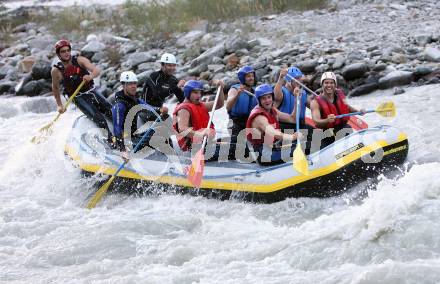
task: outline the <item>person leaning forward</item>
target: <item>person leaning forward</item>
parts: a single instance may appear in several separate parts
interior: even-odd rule
[[[59,113],[65,112],[66,110],[61,101],[60,88],[62,83],[65,95],[71,97],[82,81],[86,81],[84,85],[81,89],[79,94],[75,97],[73,101],[78,108],[99,127],[108,131],[108,142],[111,142],[112,135],[105,118],[111,119],[111,104],[100,94],[94,88],[93,79],[100,75],[100,69],[95,66],[85,57],[76,55],[74,56],[71,55],[71,45],[69,41],[65,40],[59,40],[55,45],[55,51],[60,61],[54,65],[51,71],[52,83],[52,91],[55,98]]]
[[[290,158],[296,145],[296,140],[301,137],[300,133],[287,134],[280,131],[279,121],[290,123],[294,123],[297,114],[295,110],[292,114],[287,114],[279,111],[273,106],[274,102],[274,94],[273,89],[269,84],[264,84],[257,87],[255,91],[255,95],[259,104],[252,111],[247,121],[247,138],[254,148],[259,154],[257,161],[262,164],[265,165],[275,164],[283,162],[284,157],[282,152],[283,148],[280,144],[285,140],[295,142],[287,146],[287,153]]]
[[[203,88],[202,82],[195,80],[190,80],[184,84],[184,92],[185,100],[175,108],[173,115],[173,126],[177,133],[177,137],[179,146],[182,151],[190,151],[195,144],[201,144],[205,136],[207,136],[209,140],[214,140],[216,135],[214,126],[212,123],[209,129],[207,127],[210,117],[209,114],[210,111],[223,107],[224,103],[224,96],[223,91],[224,83],[220,80],[215,83],[220,87],[220,92],[217,104],[214,109],[214,101],[203,103],[201,100]],[[219,145],[216,145],[215,153],[210,160],[218,159],[219,153]]]

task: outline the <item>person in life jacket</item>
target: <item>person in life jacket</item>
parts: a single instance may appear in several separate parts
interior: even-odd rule
[[[174,75],[176,71],[177,61],[175,55],[168,53],[164,53],[161,57],[160,61],[161,65],[161,69],[150,74],[147,78],[143,88],[141,97],[145,102],[154,107],[157,112],[161,114],[165,120],[168,116],[168,108],[163,105],[167,97],[174,95],[181,104],[185,98],[182,89],[185,83],[185,80],[178,80]],[[156,118],[152,117],[153,121]]]
[[[289,157],[291,157],[298,138],[303,136],[299,133],[288,134],[280,131],[279,121],[280,122],[294,123],[297,115],[295,111],[291,114],[283,113],[274,107],[274,96],[273,89],[269,84],[264,84],[257,87],[255,91],[255,95],[258,101],[258,105],[252,110],[246,124],[247,132],[247,138],[254,148],[259,154],[257,161],[262,164],[274,164],[284,162]],[[286,145],[280,146],[283,141],[291,142]]]
[[[274,106],[282,112],[289,114],[293,112],[296,107],[296,101],[299,97],[301,101],[301,108],[299,113],[300,117],[300,128],[309,130],[314,128],[305,123],[305,117],[306,107],[309,107],[313,97],[308,95],[307,90],[302,89],[300,85],[292,79],[292,77],[301,82],[304,76],[300,69],[296,67],[291,67],[287,69],[283,67],[280,71],[279,77],[274,89],[274,93],[275,97]],[[295,129],[296,125],[294,124],[280,123],[281,130],[288,129]]]
[[[178,144],[182,151],[187,151],[191,150],[194,144],[201,144],[206,135],[210,141],[215,138],[215,129],[212,123],[209,129],[207,127],[210,117],[209,112],[214,109],[214,101],[203,103],[201,100],[203,88],[202,82],[195,80],[190,80],[185,83],[183,90],[185,98],[184,102],[177,105],[173,113],[173,126],[177,133]],[[218,100],[215,109],[223,108],[224,102],[223,88],[224,86],[223,81],[219,80],[215,84],[221,88]],[[213,159],[218,158],[219,150],[216,148]]]
[[[100,69],[94,65],[86,58],[82,56],[71,56],[71,45],[69,41],[65,40],[59,40],[55,45],[55,51],[60,61],[54,65],[51,71],[52,83],[52,91],[55,98],[59,113],[64,113],[66,110],[61,101],[60,91],[61,83],[64,88],[64,94],[70,97],[75,91],[81,82],[86,81],[79,93],[73,101],[80,110],[99,127],[108,131],[108,138],[110,143],[112,136],[107,124],[106,117],[111,120],[111,104],[100,94],[94,88],[93,79],[100,75]]]
[[[352,132],[352,128],[348,123],[349,117],[341,118],[334,118],[338,115],[361,111],[363,113],[365,113],[365,109],[359,110],[347,104],[345,95],[342,90],[337,88],[337,80],[336,75],[332,72],[324,72],[321,78],[322,93],[313,100],[310,105],[312,114],[312,118],[318,128],[331,131],[331,136],[324,139],[321,143],[321,147],[324,147],[334,142],[337,136],[339,131],[343,131],[342,136],[348,135]]]
[[[131,127],[130,131],[132,138],[135,142],[132,144],[138,144],[136,140],[140,140],[144,133],[136,135],[135,133],[137,129],[137,116],[145,111],[155,112],[153,108],[147,104],[141,99],[137,97],[137,91],[138,79],[134,72],[130,71],[123,71],[120,76],[120,81],[123,87],[123,89],[115,93],[115,103],[112,109],[112,114],[116,148],[123,152],[123,157],[128,159],[128,153],[124,141],[124,129],[126,133],[128,130],[124,128],[127,117],[133,107],[139,106],[139,110],[134,110],[133,116],[129,118],[131,121]],[[148,145],[149,138],[154,134],[154,131],[150,131],[147,138],[143,144]],[[159,114],[154,114],[159,118]],[[142,150],[142,147],[138,148]]]
[[[256,84],[256,78],[254,69],[250,66],[244,66],[239,69],[237,73],[238,78],[240,82],[239,84],[232,85],[228,92],[227,98],[226,107],[229,117],[232,121],[231,136],[231,142],[236,142],[236,139],[240,132],[246,128],[246,123],[250,113],[254,107],[258,104],[256,99],[254,95],[254,87]]]

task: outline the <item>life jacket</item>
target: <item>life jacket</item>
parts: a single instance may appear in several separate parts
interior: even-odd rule
[[[282,102],[279,107],[279,111],[289,114],[291,114],[295,108],[296,106],[295,100],[295,96],[285,87],[283,85],[282,90],[283,94],[283,98]],[[305,90],[303,90],[301,94],[301,110],[299,114],[300,123],[305,121],[305,116],[307,101],[307,94]]]
[[[235,119],[247,119],[252,110],[258,103],[255,97],[250,95],[243,91],[237,95],[239,96],[235,104],[229,112],[228,110],[229,117],[234,120]],[[239,89],[240,85],[241,84],[236,84],[232,86],[230,88]],[[254,88],[252,88],[252,92],[254,92]]]
[[[136,97],[133,97],[125,95],[123,89],[115,94],[115,103],[112,108],[113,124],[115,136],[119,136],[122,135],[126,117],[131,108],[137,105],[142,103],[142,101]],[[132,121],[131,132],[132,134],[136,131],[137,127],[137,121],[136,116],[133,122]]]
[[[270,111],[267,111],[263,108],[259,106],[256,106],[251,112],[246,124],[247,132],[247,140],[253,144],[251,145],[257,146],[261,146],[264,142],[264,135],[260,135],[263,137],[257,138],[253,138],[252,131],[252,123],[255,117],[259,115],[264,115],[268,120],[269,124],[273,125],[276,129],[280,129],[278,119],[276,114],[276,110],[273,106]]]
[[[209,121],[209,114],[205,107],[205,103],[196,104],[189,102],[184,101],[184,102],[178,105],[177,106],[173,113],[173,128],[176,130],[177,134],[178,143],[182,151],[186,151],[190,149],[193,143],[193,139],[189,137],[180,135],[178,127],[177,115],[178,111],[182,109],[186,109],[190,114],[190,124],[194,131],[206,128]],[[210,128],[215,129],[213,124],[211,124]]]
[[[349,106],[345,102],[345,96],[342,90],[337,89],[335,96],[336,96],[336,104],[331,102],[322,94],[316,97],[318,103],[320,107],[321,118],[325,119],[331,114],[338,115],[345,114],[349,113]],[[349,121],[349,117],[340,118],[335,120],[335,122],[327,124],[326,128],[333,128],[336,126],[344,125]]]
[[[64,87],[64,93],[70,97],[74,93],[76,89],[82,81],[84,76],[90,74],[87,69],[80,66],[77,60],[78,56],[76,55],[71,57],[71,63],[66,68],[61,61],[53,66],[59,69],[63,76],[63,80],[62,83]],[[85,92],[89,90],[93,87],[93,80],[83,85],[85,86],[81,88],[80,92]]]

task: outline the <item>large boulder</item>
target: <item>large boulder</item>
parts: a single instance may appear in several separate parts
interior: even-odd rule
[[[396,86],[405,85],[411,83],[413,79],[413,73],[409,71],[403,71],[398,70],[388,73],[386,76],[379,79],[379,85],[380,89],[384,89],[391,88]]]
[[[347,80],[352,80],[354,79],[363,77],[365,74],[365,73],[369,71],[369,68],[367,64],[363,62],[359,62],[361,63],[357,63],[351,64],[343,68],[342,73],[343,77]]]
[[[46,79],[50,79],[51,77],[51,67],[52,69],[50,62],[45,61],[41,60],[37,60],[39,61],[36,61],[32,68],[32,72],[31,73],[33,80]]]
[[[152,62],[156,60],[156,57],[151,54],[152,53],[146,52],[138,52],[130,54],[127,60],[128,65],[132,67],[135,67],[142,63],[147,62]]]
[[[81,54],[87,57],[88,58],[92,58],[95,53],[102,52],[105,50],[106,46],[105,44],[100,42],[96,40],[93,40],[89,42],[81,49]]]
[[[221,43],[207,50],[199,56],[193,60],[192,59],[191,66],[193,68],[202,64],[207,65],[212,63],[212,58],[214,57],[218,57],[222,58],[226,52],[224,43]],[[202,70],[205,71],[207,70]]]
[[[425,47],[424,53],[425,59],[428,61],[436,62],[440,62],[440,50],[436,48],[432,47],[427,47],[426,49]]]
[[[36,62],[37,60],[35,56],[28,56],[24,58],[18,63],[18,71],[23,73],[27,73],[31,72],[33,66]]]

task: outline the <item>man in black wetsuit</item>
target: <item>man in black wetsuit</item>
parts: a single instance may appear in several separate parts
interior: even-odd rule
[[[143,88],[141,98],[148,104],[154,107],[157,112],[161,114],[163,118],[168,118],[168,108],[162,105],[164,104],[166,98],[172,95],[176,96],[180,104],[185,98],[182,89],[185,83],[185,80],[178,80],[175,76],[177,62],[175,56],[169,53],[164,53],[161,58],[161,69],[152,73],[148,76]],[[152,115],[151,120],[156,119]]]

